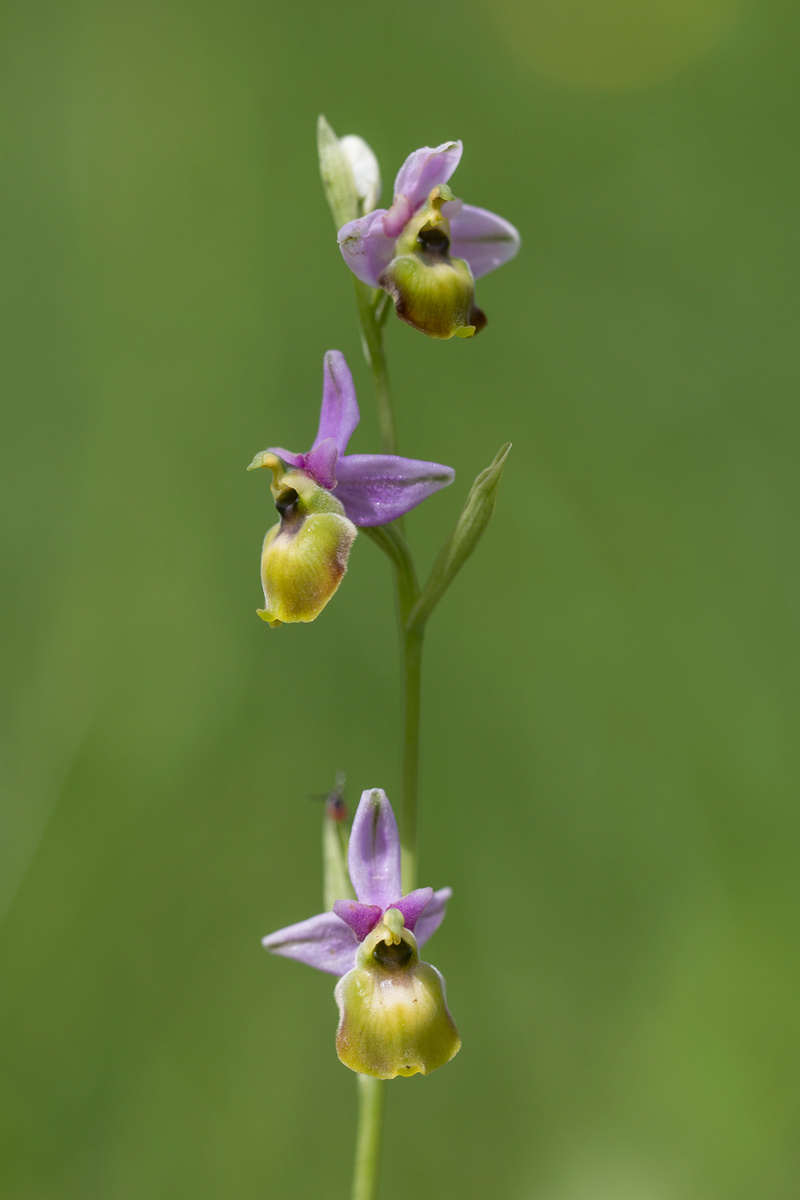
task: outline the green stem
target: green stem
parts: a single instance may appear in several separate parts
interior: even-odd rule
[[[381,307],[380,298],[376,303],[374,291],[361,281],[354,277],[354,285],[359,319],[361,327],[364,356],[371,370],[376,392],[379,423],[383,452],[387,454],[397,454],[397,431],[389,384],[383,341],[382,320],[377,316]]]
[[[421,678],[421,661],[423,641],[422,631],[405,630],[401,624],[402,664],[402,689],[403,705],[401,783],[401,813],[400,830],[402,854],[402,882],[404,895],[410,893],[416,886],[418,833],[417,822],[419,780]]]
[[[396,521],[383,526],[367,527],[363,530],[387,555],[393,568],[401,662],[402,699],[400,831],[403,893],[407,894],[416,887],[421,677],[422,625],[407,629],[408,620],[421,594],[413,559],[403,533],[402,521]],[[375,383],[380,430],[384,453],[397,454],[397,435],[383,344],[383,325],[387,310],[384,297],[376,301],[373,291],[358,280],[354,280],[364,353]],[[359,1121],[352,1200],[376,1200],[379,1156],[385,1097],[385,1081],[359,1075]]]
[[[352,1200],[376,1200],[378,1190],[379,1162],[385,1100],[385,1081],[358,1074],[357,1079],[359,1100],[357,1140],[352,1195]]]
[[[403,892],[407,894],[415,888],[417,865],[417,824],[419,773],[421,675],[421,659],[423,639],[423,626],[407,628],[408,617],[419,599],[420,590],[412,557],[403,533],[394,522],[384,526],[368,527],[363,530],[388,555],[394,570],[397,614],[401,659],[402,716],[401,721],[401,769],[400,826]]]

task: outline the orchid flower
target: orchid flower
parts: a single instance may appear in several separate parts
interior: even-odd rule
[[[435,148],[421,147],[408,157],[397,175],[391,209],[376,209],[342,226],[337,237],[344,260],[360,281],[389,292],[401,319],[434,338],[470,337],[486,325],[486,316],[474,305],[474,281],[514,257],[521,240],[515,227],[498,215],[456,199],[447,184],[462,156],[462,142],[453,140]]]
[[[258,614],[272,625],[313,620],[335,592],[345,572],[350,548],[359,527],[383,525],[408,512],[437,490],[453,482],[455,471],[445,465],[391,455],[345,455],[345,450],[360,417],[352,375],[341,352],[333,350],[325,354],[321,411],[317,435],[310,451],[298,454],[281,448],[271,448],[255,456],[248,470],[266,466],[273,472],[271,491],[282,520],[267,533],[262,550],[262,579],[266,605]]]
[[[400,842],[394,812],[382,789],[364,790],[352,825],[347,864],[356,899],[337,899],[332,910],[267,935],[262,943],[267,950],[341,977],[334,991],[340,1013],[336,1047],[341,1061],[355,1071],[381,1078],[426,1073],[451,1060],[461,1043],[446,1004],[443,978],[435,968],[419,959],[418,948],[432,936],[443,920],[451,889],[419,888],[403,897],[401,885]]]

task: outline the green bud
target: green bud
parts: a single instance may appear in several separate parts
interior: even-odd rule
[[[354,174],[351,161],[346,149],[323,115],[319,115],[317,127],[317,137],[320,172],[324,190],[337,229],[343,225],[361,215],[359,190]]]
[[[346,570],[349,551],[358,529],[344,514],[343,506],[336,498],[316,483],[305,471],[290,467],[268,450],[256,456],[248,470],[267,466],[273,473],[271,489],[281,520],[266,535],[262,548],[261,569],[266,608],[257,610],[260,617],[274,627],[284,623],[312,621],[317,617],[337,589]]]
[[[422,630],[429,616],[460,569],[475,549],[488,524],[495,507],[500,482],[511,443],[505,443],[498,452],[491,464],[477,476],[453,531],[436,560],[429,579],[419,599],[412,610],[406,624],[407,629]]]
[[[339,980],[334,993],[341,1014],[337,1036],[337,1053],[344,1065],[361,1074],[386,1079],[418,1073],[425,1075],[448,1062],[459,1050],[461,1041],[446,1004],[443,978],[432,965],[420,961],[415,937],[404,925],[403,914],[397,909],[388,909],[380,922],[359,947],[355,967]]]
[[[396,254],[379,279],[379,284],[392,296],[398,316],[412,326],[432,337],[446,340],[453,336],[471,337],[486,325],[488,319],[474,304],[474,279],[466,260],[450,257],[450,224],[441,211],[442,204],[455,198],[447,185],[440,185],[431,191],[428,202],[408,223],[396,243]]]

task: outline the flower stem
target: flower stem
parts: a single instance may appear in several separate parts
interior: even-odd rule
[[[401,729],[401,776],[400,827],[403,893],[407,894],[415,888],[417,864],[417,823],[419,767],[421,676],[421,660],[424,626],[407,627],[408,619],[421,594],[412,557],[403,533],[395,521],[384,526],[367,527],[363,530],[388,556],[394,569],[397,617],[401,657],[401,686],[402,706]]]
[[[367,527],[363,530],[386,554],[393,567],[401,664],[402,709],[401,728],[401,790],[400,821],[402,884],[404,895],[415,889],[417,866],[417,824],[419,769],[421,662],[424,623],[408,629],[409,618],[421,594],[413,559],[404,535],[402,520],[382,526]],[[397,434],[383,343],[383,325],[387,310],[382,298],[376,303],[373,291],[356,278],[355,290],[365,358],[372,372],[376,394],[383,453],[397,454]],[[376,1200],[380,1147],[385,1099],[385,1081],[359,1075],[359,1118],[352,1200]]]
[[[359,1074],[357,1080],[359,1100],[357,1141],[352,1194],[352,1200],[376,1200],[377,1195],[381,1139],[385,1098],[385,1081]]]
[[[376,306],[374,290],[354,276],[355,293],[362,336],[362,346],[365,358],[372,372],[376,393],[379,423],[383,452],[387,454],[397,454],[397,437],[396,422],[392,402],[383,343],[383,333],[382,322],[379,318],[380,300]]]
[[[404,895],[416,888],[417,859],[417,821],[420,741],[421,662],[423,639],[422,631],[408,630],[401,624],[402,656],[402,691],[403,707],[401,781],[401,815],[400,830],[402,854],[402,883]]]

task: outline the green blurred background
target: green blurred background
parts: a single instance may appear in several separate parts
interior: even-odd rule
[[[0,847],[1,1193],[15,1200],[346,1197],[351,1166],[355,1086],[335,1057],[332,979],[262,953],[260,935],[320,910],[320,794],[345,770],[352,802],[367,785],[397,789],[397,677],[390,571],[367,537],[358,539],[342,589],[316,624],[272,631],[257,619],[259,543],[272,518],[266,478],[243,468],[267,444],[306,449],[316,428],[324,350],[343,349],[354,370],[364,417],[351,449],[376,450],[377,428],[346,275],[318,182],[314,129],[322,110],[339,133],[360,132],[382,160],[385,196],[404,157],[419,145],[464,139],[455,193],[512,219],[524,236],[520,258],[478,285],[490,326],[473,342],[434,343],[393,320],[387,338],[404,452],[454,464],[458,481],[408,520],[422,567],[430,565],[474,476],[507,438],[514,442],[493,526],[429,626],[425,674],[421,883],[454,886],[452,909],[429,954],[444,973],[464,1048],[446,1071],[392,1083],[382,1200],[409,1196],[561,1200],[792,1200],[800,1194],[798,1107],[798,472],[797,468],[798,20],[791,4],[667,0],[466,0],[461,5],[282,5],[241,0],[40,3],[2,5],[2,236],[3,731]]]

